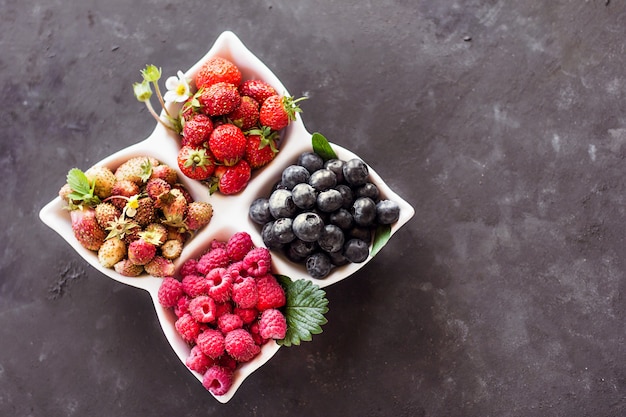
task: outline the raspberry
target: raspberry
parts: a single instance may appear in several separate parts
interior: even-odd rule
[[[232,304],[229,302],[220,303],[216,302],[216,317],[218,318],[221,316],[232,312]]]
[[[238,307],[245,308],[249,308],[253,307],[257,304],[258,296],[257,286],[254,278],[250,277],[244,277],[246,278],[241,278],[233,283],[232,290],[232,301],[236,303]]]
[[[246,232],[237,232],[231,236],[227,243],[226,249],[229,257],[231,261],[236,262],[241,261],[250,250],[254,248],[254,243],[253,243],[250,235]]]
[[[189,260],[185,261],[181,267],[180,272],[179,271],[180,276],[184,277],[188,275],[196,274],[197,272],[196,268],[198,261],[195,259],[187,259]]]
[[[179,317],[189,312],[189,308],[190,298],[185,295],[182,295],[177,302],[176,306],[174,306],[174,311],[176,316]]]
[[[254,277],[259,277],[266,274],[270,272],[271,268],[271,256],[270,252],[267,248],[263,247],[257,247],[259,248],[254,248],[247,253],[243,259],[243,268],[245,268],[248,274]]]
[[[201,329],[199,324],[190,314],[186,313],[179,317],[175,323],[175,327],[177,331],[186,342],[190,343],[194,341],[197,337]]]
[[[277,308],[281,307],[285,304],[286,300],[285,294],[283,289],[274,276],[270,274],[266,274],[256,280],[256,284],[258,293],[258,300],[256,306],[256,308],[260,311],[272,308]]]
[[[197,271],[203,275],[208,274],[212,269],[217,268],[224,268],[228,266],[230,262],[227,253],[225,249],[217,248],[210,251],[205,254],[198,260],[197,267]]]
[[[208,369],[203,378],[202,385],[215,396],[220,396],[226,394],[232,385],[233,381],[233,371],[234,370],[220,366],[214,365]]]
[[[260,352],[260,347],[255,343],[251,334],[246,329],[235,329],[228,333],[224,336],[225,350],[229,355],[239,362],[247,362],[249,361]]]
[[[165,308],[170,308],[176,306],[179,299],[183,294],[183,286],[181,282],[171,277],[165,277],[162,281],[158,291],[158,300],[161,306]]]
[[[219,357],[224,353],[225,345],[225,339],[221,332],[217,330],[208,328],[197,336],[196,341],[197,345],[202,352],[210,358],[215,359]]]
[[[258,321],[253,323],[252,323],[248,326],[248,330],[252,336],[256,344],[260,346],[267,342],[269,340],[267,339],[263,339],[259,333],[259,325]]]
[[[247,308],[235,307],[234,312],[237,315],[241,318],[244,324],[249,324],[256,320],[258,314],[258,310],[255,309],[257,308]]]
[[[225,250],[226,248],[226,242],[215,239],[210,243],[210,247],[209,250],[212,250],[220,248]]]
[[[192,299],[189,305],[189,311],[193,318],[199,322],[204,323],[209,323],[215,321],[216,317],[216,308],[215,301],[208,296],[202,295]]]
[[[235,262],[229,265],[227,269],[227,273],[231,276],[233,283],[239,282],[243,280],[244,278],[249,277],[248,271],[244,268],[243,261],[238,261],[240,262]]]
[[[267,309],[262,313],[258,323],[259,331],[259,335],[264,339],[284,339],[287,329],[287,325],[285,317],[279,310],[273,309]]]
[[[223,334],[226,334],[231,331],[243,327],[243,321],[240,316],[235,314],[229,313],[228,314],[224,314],[219,317],[217,323],[218,327]]]
[[[225,354],[218,358],[218,364],[221,366],[234,371],[237,367],[237,361],[229,355]]]
[[[185,363],[188,368],[201,374],[204,374],[214,363],[213,359],[212,359],[203,353],[198,345],[195,345],[191,350],[189,355],[186,359]]]
[[[206,295],[209,287],[209,283],[204,276],[193,274],[185,276],[182,280],[182,288],[185,293],[190,297],[196,297],[202,295]]]
[[[225,302],[230,300],[232,281],[231,277],[225,268],[214,268],[207,274],[206,279],[208,283],[208,295],[212,297],[217,302]]]

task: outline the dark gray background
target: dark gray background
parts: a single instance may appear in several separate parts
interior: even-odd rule
[[[244,1],[0,0],[0,169],[3,185],[0,291],[0,416],[364,416],[620,416],[626,413],[625,287],[626,7],[623,1],[588,0],[450,1]],[[366,159],[386,181],[416,208],[416,216],[369,265],[347,280],[326,289],[331,308],[323,334],[298,347],[285,348],[246,381],[228,405],[216,402],[176,358],[160,329],[148,294],[112,281],[90,267],[37,218],[40,208],[55,196],[70,166],[87,167],[112,153],[147,137],[155,123],[130,89],[147,63],[161,66],[165,75],[192,66],[224,30],[231,30],[276,73],[293,95],[311,96],[302,106],[305,125]]]

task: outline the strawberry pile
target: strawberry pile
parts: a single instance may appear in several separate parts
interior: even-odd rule
[[[178,173],[171,167],[149,156],[139,156],[128,159],[114,171],[104,166],[94,166],[83,172],[75,167],[68,172],[66,184],[60,189],[59,194],[70,213],[72,230],[78,242],[87,249],[97,253],[99,263],[106,268],[112,268],[123,276],[137,276],[145,272],[153,276],[164,277],[174,274],[174,260],[179,257],[186,241],[197,231],[209,223],[213,213],[210,203],[195,201],[183,185],[178,182]]]
[[[233,374],[239,365],[250,361],[259,354],[263,345],[271,339],[283,339],[287,332],[287,320],[279,309],[286,304],[286,295],[282,286],[271,273],[271,256],[269,250],[263,247],[255,247],[248,232],[237,232],[225,242],[214,240],[211,244],[209,250],[197,259],[190,259],[183,264],[179,272],[180,279],[169,277],[164,278],[158,292],[159,304],[165,308],[173,309],[177,318],[175,325],[177,332],[192,348],[186,362],[188,368],[203,375],[203,386],[215,395],[225,395],[232,384]]]
[[[155,84],[157,93],[160,70],[150,65],[143,72],[144,82],[135,84],[135,94],[140,101],[144,101],[158,121],[181,135],[181,145],[176,161],[183,175],[206,183],[212,193],[218,191],[225,195],[236,194],[245,188],[254,170],[261,168],[273,160],[276,154],[281,131],[293,121],[297,112],[301,111],[297,103],[301,100],[280,93],[268,83],[259,79],[244,79],[240,70],[231,60],[215,56],[206,61],[191,80],[187,80],[180,71],[178,77],[171,77],[165,82],[169,89],[165,96],[165,101],[179,101],[182,106],[177,116],[173,117],[163,105],[169,123],[165,123],[153,110],[149,101],[151,94],[150,82]]]

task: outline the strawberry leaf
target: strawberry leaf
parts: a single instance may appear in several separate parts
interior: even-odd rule
[[[91,186],[89,181],[86,175],[80,169],[76,168],[72,168],[67,175],[67,182],[72,190],[78,195],[83,196],[91,194]]]
[[[286,295],[286,303],[284,308],[284,312],[287,323],[287,331],[284,339],[277,340],[277,344],[285,346],[298,345],[303,341],[311,341],[312,335],[322,333],[321,326],[327,323],[327,319],[323,315],[328,312],[328,301],[325,296],[325,292],[310,281],[302,279],[293,281],[289,277],[282,275],[277,275],[276,278],[283,287]]]
[[[337,156],[327,139],[321,134],[317,132],[312,134],[312,146],[315,153],[322,157],[323,160],[326,161],[332,159],[337,159]]]
[[[371,256],[374,257],[382,248],[389,240],[391,236],[391,229],[390,225],[380,225],[376,228],[375,233],[374,240],[372,245]]]

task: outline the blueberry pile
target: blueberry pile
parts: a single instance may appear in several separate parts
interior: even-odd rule
[[[388,225],[398,221],[400,208],[396,202],[381,198],[378,187],[369,180],[368,166],[360,158],[344,161],[337,159],[324,160],[313,151],[300,154],[296,163],[285,168],[278,183],[274,186],[269,196],[256,199],[249,208],[249,217],[256,223],[262,226],[261,232],[264,243],[270,250],[281,250],[293,262],[304,263],[310,276],[319,279],[326,277],[334,266],[364,262],[368,257],[374,232],[378,225]]]

